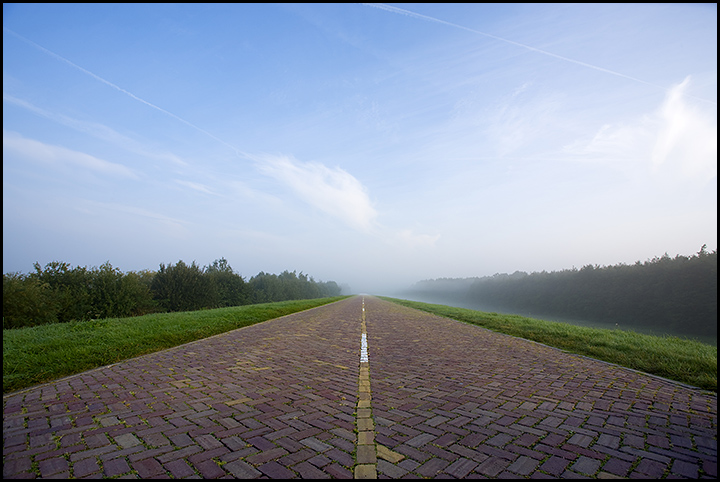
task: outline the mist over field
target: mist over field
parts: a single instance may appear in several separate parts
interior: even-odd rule
[[[26,273],[54,262],[93,268],[108,262],[123,272],[155,271],[179,261],[206,267],[221,257],[246,281],[260,273],[302,273],[340,286],[345,293],[397,294],[421,280],[479,278],[501,273],[556,271],[650,260],[667,252],[670,258],[717,249],[717,5],[711,4],[434,4],[3,4],[3,272]]]
[[[717,250],[707,251],[704,245],[695,255],[670,258],[668,254],[631,265],[621,264],[609,266],[587,265],[582,267],[551,272],[496,274],[492,276],[458,279],[447,278],[421,281],[398,294],[406,299],[473,309],[481,311],[517,314],[523,316],[598,328],[629,330],[641,333],[691,338],[717,346]]]
[[[464,297],[450,297],[425,293],[421,294],[409,290],[398,292],[395,296],[412,301],[457,307],[491,313],[502,313],[549,321],[564,323],[577,326],[612,330],[616,329],[632,331],[638,333],[659,336],[673,336],[695,340],[717,347],[717,322],[702,324],[702,334],[691,333],[682,329],[668,328],[631,322],[618,323],[611,318],[599,319],[592,319],[559,315],[550,311],[535,311],[497,305],[487,302],[468,300]]]

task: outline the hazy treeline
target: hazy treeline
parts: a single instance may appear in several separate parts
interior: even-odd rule
[[[418,296],[459,303],[471,303],[493,307],[493,311],[510,310],[516,312],[542,313],[546,315],[602,322],[615,322],[627,327],[642,326],[655,330],[689,335],[717,336],[717,251],[708,252],[704,245],[696,255],[670,257],[666,254],[643,263],[639,261],[632,265],[621,264],[610,266],[586,265],[580,269],[574,268],[560,271],[504,274],[478,278],[425,280],[414,285],[408,293]]]
[[[134,316],[156,312],[187,311],[268,302],[336,296],[340,294],[341,289],[334,281],[318,282],[302,273],[284,271],[280,275],[261,273],[247,280],[234,271],[222,257],[202,269],[194,262],[189,265],[179,260],[177,264],[161,265],[157,271],[144,270],[124,273],[107,262],[99,267],[71,267],[67,262],[50,262],[43,268],[36,262],[34,272],[28,274],[16,273],[3,274],[3,329],[69,321]]]

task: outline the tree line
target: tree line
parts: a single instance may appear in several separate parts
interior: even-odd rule
[[[455,302],[493,306],[495,311],[529,312],[591,321],[612,322],[627,326],[643,326],[657,331],[689,335],[717,336],[717,251],[708,252],[704,244],[699,252],[690,256],[677,255],[674,259],[666,254],[644,262],[639,261],[632,265],[621,264],[609,266],[590,265],[560,271],[527,273],[521,271],[478,278],[425,280],[415,284],[408,293]]]
[[[98,267],[72,267],[69,263],[54,261],[42,267],[35,262],[35,271],[27,274],[16,272],[3,274],[3,329],[70,321],[135,316],[158,312],[188,311],[268,302],[336,296],[340,295],[341,289],[334,281],[320,282],[302,273],[285,271],[278,275],[261,272],[247,280],[233,270],[224,257],[202,268],[194,262],[188,265],[181,260],[174,264],[160,264],[157,271],[148,270],[123,272],[108,262]]]

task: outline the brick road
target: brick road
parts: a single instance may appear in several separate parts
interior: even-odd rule
[[[462,478],[505,477],[558,478],[562,477],[715,478],[717,470],[717,397],[660,379],[368,297],[364,297],[366,323],[362,323],[363,297],[353,298],[3,396],[3,477],[281,478],[424,477]],[[369,364],[359,364],[361,331],[366,327]]]

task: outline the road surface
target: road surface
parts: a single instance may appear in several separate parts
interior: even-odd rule
[[[644,478],[717,478],[717,396],[651,376],[365,296],[348,299],[3,396],[3,477],[282,478],[391,478],[411,477],[476,478],[594,478],[617,477]]]

